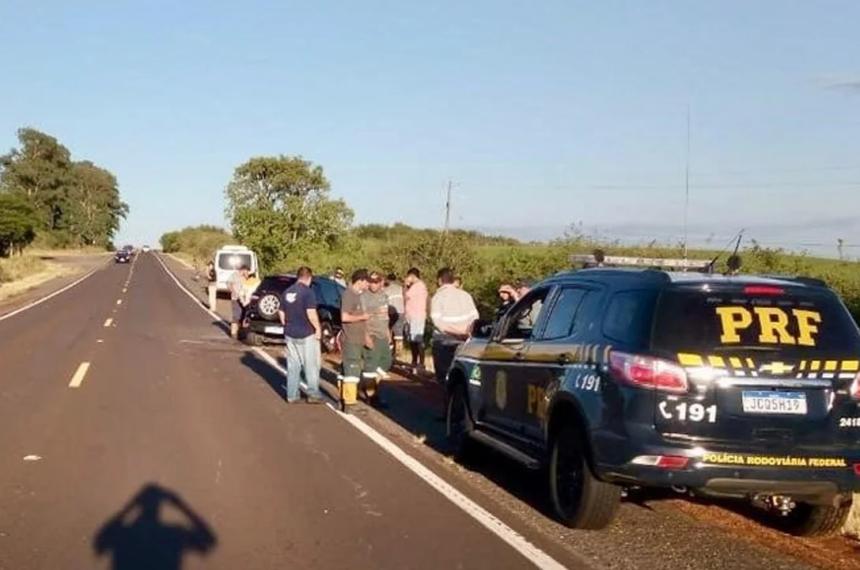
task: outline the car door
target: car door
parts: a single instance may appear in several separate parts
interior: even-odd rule
[[[535,334],[527,349],[525,362],[527,371],[525,403],[522,420],[528,438],[537,441],[542,439],[547,419],[548,405],[565,381],[582,394],[596,394],[599,390],[600,381],[595,370],[598,346],[588,340],[595,338],[599,325],[599,308],[603,294],[602,290],[594,286],[582,284],[572,284],[559,287],[549,301],[543,325]]]
[[[496,329],[493,339],[487,344],[481,364],[482,376],[482,401],[478,416],[479,420],[496,429],[521,438],[524,434],[523,419],[523,409],[526,404],[528,375],[525,369],[525,358],[532,335],[541,327],[544,305],[551,291],[551,286],[536,289],[525,296],[510,310]]]

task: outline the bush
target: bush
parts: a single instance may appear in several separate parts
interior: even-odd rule
[[[187,227],[178,231],[167,232],[161,236],[160,241],[163,250],[167,253],[184,253],[190,256],[197,267],[202,267],[213,258],[215,252],[221,247],[234,241],[232,236],[223,229],[216,226],[206,225],[202,225],[194,227]]]

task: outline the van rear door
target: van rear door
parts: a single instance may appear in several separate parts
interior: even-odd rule
[[[665,289],[658,302],[651,342],[654,353],[680,363],[687,372],[689,388],[687,394],[659,396],[656,401],[655,424],[664,435],[701,441],[743,443],[769,450],[800,445],[825,446],[859,442],[860,429],[845,428],[860,417],[856,401],[851,397],[852,384],[860,369],[860,333],[847,310],[835,294],[824,287],[808,287],[775,281],[764,284],[685,284]]]

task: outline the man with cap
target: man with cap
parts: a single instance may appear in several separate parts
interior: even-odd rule
[[[383,280],[381,274],[375,271],[369,274],[368,289],[362,295],[362,307],[368,316],[367,327],[367,342],[363,352],[364,364],[361,386],[369,403],[376,405],[382,405],[382,401],[379,395],[379,382],[387,378],[392,362],[392,357],[390,349],[391,333],[389,326],[389,300],[383,289]]]
[[[363,370],[364,350],[369,341],[367,331],[369,316],[365,310],[362,297],[368,286],[368,270],[360,269],[354,272],[351,278],[351,284],[344,290],[341,300],[341,315],[343,331],[342,352],[342,379],[339,383],[340,389],[341,402],[345,410],[356,403],[358,386]]]

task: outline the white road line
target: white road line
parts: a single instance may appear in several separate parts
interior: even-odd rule
[[[101,269],[103,267],[99,267],[92,270],[77,280],[66,286],[48,295],[15,310],[0,316],[0,321],[7,319],[13,316],[36,306],[70,289],[74,287],[88,278]]]
[[[110,327],[113,321],[113,319],[112,318],[108,318],[104,323],[104,325],[103,325],[105,328]]]
[[[72,378],[69,384],[69,388],[76,388],[80,387],[88,370],[90,366],[90,362],[82,362],[79,366]]]
[[[482,507],[467,497],[404,451],[391,441],[355,416],[343,413],[330,406],[329,408],[390,454],[403,465],[458,507],[534,564],[537,568],[556,570],[564,569],[564,566]],[[156,255],[163,268],[181,290],[187,294],[201,309],[214,318],[226,322],[217,314],[203,306],[199,299],[182,284]],[[255,348],[254,352],[259,355],[271,366],[283,374],[287,371],[272,357],[259,348]]]
[[[565,569],[563,565],[492,514],[470,499],[377,431],[356,416],[343,413],[331,407],[334,412],[370,439],[442,495],[539,568],[544,569]]]
[[[156,260],[160,263],[162,267],[167,274],[180,289],[184,293],[193,300],[196,305],[216,320],[226,324],[230,324],[230,322],[224,319],[213,310],[204,306],[201,300],[190,291],[181,283],[164,263],[161,259],[159,255],[155,255]]]

